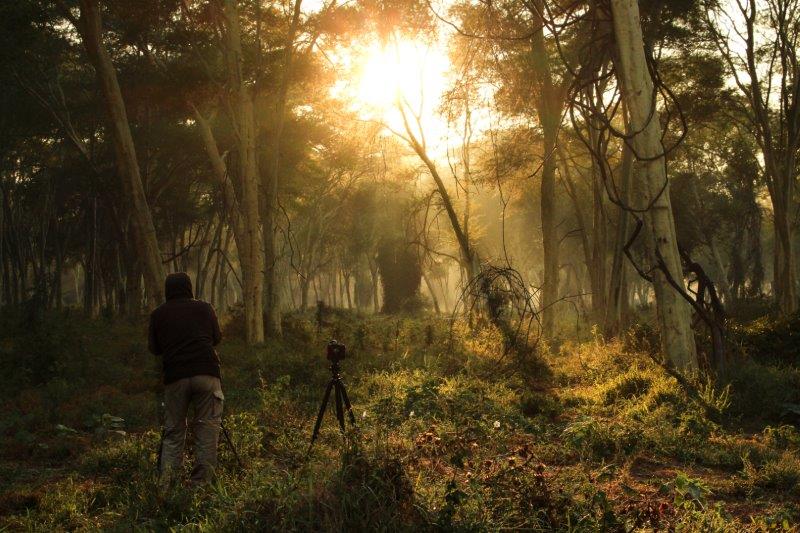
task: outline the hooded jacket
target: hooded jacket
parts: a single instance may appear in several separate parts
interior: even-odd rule
[[[200,375],[208,375],[220,377],[220,365],[219,358],[214,347],[221,341],[221,335],[216,313],[210,304],[193,298],[192,285],[189,276],[182,272],[168,275],[165,281],[165,302],[151,313],[150,318],[148,347],[153,354],[162,356],[164,376],[164,383],[168,384],[184,378]]]

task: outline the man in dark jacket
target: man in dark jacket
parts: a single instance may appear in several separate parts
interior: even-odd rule
[[[191,279],[185,272],[168,274],[165,283],[165,302],[151,313],[149,331],[149,351],[162,357],[165,389],[165,425],[161,449],[160,485],[165,489],[173,482],[182,466],[189,405],[194,405],[193,431],[195,439],[195,465],[190,478],[193,483],[203,483],[212,480],[217,462],[217,446],[224,399],[220,382],[220,363],[215,348],[222,338],[215,311],[210,304],[193,298]]]

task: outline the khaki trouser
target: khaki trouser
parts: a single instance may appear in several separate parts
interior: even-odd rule
[[[194,406],[193,430],[195,449],[195,464],[191,476],[191,482],[200,483],[212,480],[217,462],[217,447],[224,399],[219,378],[206,375],[198,375],[168,384],[165,388],[165,424],[161,455],[161,484],[170,484],[179,472],[183,462],[184,449],[187,424],[187,415],[190,405]]]

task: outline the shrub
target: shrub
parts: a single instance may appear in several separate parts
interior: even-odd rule
[[[784,413],[786,404],[795,403],[800,403],[800,370],[787,368],[783,369],[766,365],[750,360],[745,360],[730,369],[729,374],[731,387],[730,406],[731,413],[745,418],[772,421],[780,420]]]
[[[550,395],[537,392],[526,392],[522,397],[520,401],[520,410],[526,416],[530,417],[543,416],[551,419],[558,415],[562,410],[561,406],[556,398]]]
[[[778,454],[771,454],[764,461],[757,465],[748,459],[744,462],[744,473],[752,487],[773,491],[800,495],[800,459],[797,454],[789,451],[785,451]]]
[[[732,327],[733,334],[749,356],[759,360],[776,361],[797,366],[800,362],[800,313],[796,313],[790,316],[777,318],[766,316],[757,319],[746,325]]]
[[[621,453],[629,454],[636,450],[642,438],[641,429],[634,423],[622,424],[606,421],[600,421],[591,417],[583,417],[568,425],[562,434],[569,445],[584,456],[596,459],[607,459]]]
[[[630,399],[645,393],[650,389],[652,382],[652,377],[638,370],[633,370],[612,379],[601,386],[600,393],[603,403],[607,405],[613,404],[621,399]]]

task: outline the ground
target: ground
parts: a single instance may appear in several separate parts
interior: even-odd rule
[[[219,482],[198,490],[181,485],[161,499],[155,489],[156,452],[159,439],[158,363],[144,348],[145,321],[87,320],[74,315],[5,317],[0,327],[0,370],[8,384],[0,396],[0,530],[293,530],[478,531],[507,529],[577,531],[685,530],[693,531],[792,530],[800,523],[800,440],[795,411],[800,403],[800,373],[795,364],[746,350],[735,359],[728,386],[698,380],[685,389],[652,359],[652,333],[640,328],[610,342],[597,335],[582,342],[532,346],[524,355],[506,349],[500,334],[490,328],[471,330],[463,323],[440,318],[372,317],[335,312],[320,329],[309,314],[286,317],[284,339],[249,348],[239,339],[236,321],[228,325],[221,352],[226,403],[225,423],[245,466],[240,468],[226,443],[220,443]],[[344,440],[329,413],[316,446],[307,454],[312,425],[329,375],[323,345],[333,336],[350,347],[342,368],[359,427]]]

